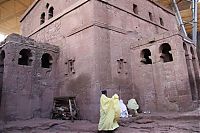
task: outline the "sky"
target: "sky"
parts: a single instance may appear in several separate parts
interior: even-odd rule
[[[6,37],[6,36],[0,33],[0,42],[2,42]],[[200,0],[197,1],[200,2]]]
[[[0,33],[0,42],[2,42],[6,37],[6,36]]]

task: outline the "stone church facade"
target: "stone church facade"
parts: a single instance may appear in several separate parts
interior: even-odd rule
[[[200,99],[199,80],[199,64],[196,52],[196,47],[190,39],[184,37],[178,30],[174,13],[155,3],[150,0],[64,0],[60,1],[52,0],[36,0],[21,18],[21,32],[23,36],[15,35],[15,34],[8,36],[1,46],[1,79],[0,83],[1,87],[1,119],[7,120],[26,119],[36,117],[49,117],[52,107],[54,97],[63,96],[75,96],[80,110],[81,118],[93,121],[97,121],[99,117],[99,101],[102,91],[107,91],[109,97],[116,93],[126,102],[132,98],[137,99],[142,111],[162,112],[175,111],[185,111],[194,109],[197,106],[196,101]]]

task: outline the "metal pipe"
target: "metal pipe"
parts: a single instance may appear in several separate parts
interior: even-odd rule
[[[184,24],[180,13],[179,9],[177,5],[176,0],[172,0],[173,6],[173,8],[176,14],[177,21],[179,25],[180,26],[182,31],[187,38],[187,32],[186,32]]]
[[[197,44],[197,26],[198,22],[197,24],[198,10],[198,4],[197,6],[198,0],[192,0],[192,15],[193,19],[192,24],[192,39],[195,45]]]

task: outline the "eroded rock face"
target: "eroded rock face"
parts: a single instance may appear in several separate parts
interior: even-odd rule
[[[157,113],[151,114],[139,114],[139,116],[135,117],[124,118],[120,120],[119,125],[120,123],[120,127],[112,133],[142,133],[146,132],[150,133],[163,132],[169,133],[173,132],[175,133],[179,132],[184,133],[198,133],[200,132],[199,119],[200,121],[200,116],[197,112],[200,110],[196,110],[196,111],[185,113],[178,113],[172,114],[174,113],[155,114]],[[88,121],[73,121],[75,122],[67,121],[54,120],[44,119],[34,119],[30,120],[22,121],[7,122],[9,123],[3,125],[3,128],[0,128],[0,132],[13,133],[27,133],[25,132],[33,133],[37,132],[38,133],[56,133],[54,132],[63,133],[97,133],[97,124],[92,123]]]
[[[35,117],[49,117],[53,102],[53,97],[58,96],[76,96],[77,104],[80,110],[80,114],[81,118],[97,122],[99,118],[99,101],[102,91],[107,91],[108,97],[111,97],[115,93],[119,94],[120,98],[126,103],[129,99],[134,98],[138,101],[141,110],[147,112],[162,111],[160,112],[192,110],[196,105],[192,103],[199,98],[199,69],[195,46],[190,43],[190,40],[186,39],[179,33],[174,13],[148,0],[129,0],[125,2],[120,0],[75,0],[59,1],[48,0],[44,1],[37,1],[29,11],[21,18],[21,26],[22,36],[14,34],[9,36],[2,44],[1,64],[0,73],[0,79],[1,109],[1,119],[8,120],[23,119],[27,119]],[[54,11],[49,12],[53,6]],[[46,17],[42,17],[45,12]],[[3,58],[4,52],[6,57]]]
[[[48,44],[38,43],[32,39],[27,38],[16,34],[10,34],[5,40],[2,44],[1,50],[4,54],[4,58],[0,61],[2,61],[1,69],[2,69],[1,83],[2,82],[1,86],[2,90],[1,101],[1,119],[6,121],[20,119],[29,119],[35,117],[49,117],[52,108],[54,93],[57,87],[56,76],[56,64],[59,50],[58,47]]]

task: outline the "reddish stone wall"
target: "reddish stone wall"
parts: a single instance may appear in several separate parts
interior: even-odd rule
[[[158,111],[176,111],[188,109],[192,103],[191,99],[190,80],[195,82],[194,76],[198,77],[198,65],[195,74],[193,68],[189,68],[192,72],[188,73],[183,47],[183,40],[179,35],[171,34],[178,31],[174,14],[147,0],[129,0],[125,2],[120,0],[79,0],[68,6],[60,6],[65,3],[51,3],[55,8],[55,14],[53,18],[40,25],[40,12],[44,9],[45,2],[40,2],[22,21],[22,34],[41,42],[46,42],[60,47],[60,52],[57,64],[58,78],[58,88],[55,92],[56,96],[76,96],[82,119],[87,119],[97,121],[99,110],[99,100],[102,90],[107,90],[110,98],[114,93],[118,93],[125,102],[129,99],[133,97],[139,101],[142,110]],[[174,58],[174,62],[162,63],[160,60],[159,46],[164,43],[169,43],[172,49],[172,54]],[[153,65],[141,65],[140,51],[145,48],[149,48],[152,53]],[[74,73],[70,72],[68,64],[72,59],[74,62]],[[133,4],[138,5],[138,14],[133,13]],[[152,12],[153,21],[149,17],[149,12]],[[160,17],[163,20],[164,26],[160,25]],[[60,12],[58,15],[58,7]],[[192,75],[189,80],[189,75]]]
[[[57,47],[47,44],[37,43],[30,39],[22,37],[18,35],[13,34],[8,36],[5,41],[2,45],[4,45],[1,50],[5,51],[4,67],[3,78],[3,88],[1,110],[1,114],[3,114],[3,120],[29,119],[35,117],[42,117],[49,118],[52,107],[53,102],[54,92],[57,88],[56,74],[58,53],[59,52]],[[32,55],[30,58],[32,61],[30,65],[19,65],[19,60],[22,56],[19,54],[22,49],[30,50]],[[44,53],[49,53],[52,57],[52,66],[49,68],[41,68],[41,58]]]
[[[40,18],[42,13],[44,12],[45,14],[45,22],[51,21],[49,20],[48,19],[48,12],[50,7],[53,7],[54,9],[54,15],[58,15],[66,9],[66,7],[70,7],[73,4],[79,0],[67,0],[63,1],[51,0],[40,0],[36,6],[28,14],[22,22],[21,27],[21,31],[23,35],[27,35],[34,31],[34,30],[40,26]],[[47,9],[46,5],[48,2],[49,6]]]
[[[133,46],[132,53],[132,57],[135,57],[132,59],[133,73],[133,78],[139,97],[143,110],[148,110],[153,111],[157,110],[160,111],[174,111],[189,110],[193,108],[192,104],[191,91],[188,74],[187,66],[185,56],[185,52],[183,48],[183,42],[181,37],[177,35],[173,35],[173,37],[168,38],[167,36],[161,37],[158,41],[151,43],[138,43],[138,46]],[[169,62],[163,63],[160,58],[161,54],[159,50],[160,46],[164,43],[168,43],[171,47],[171,52],[173,57],[173,61]],[[141,55],[141,51],[144,49],[150,49],[151,53],[152,64],[145,64],[141,62],[142,59]],[[194,70],[195,69],[191,68],[193,75],[194,76]],[[191,43],[189,46],[195,48]],[[197,70],[195,73],[198,75],[199,73]]]

